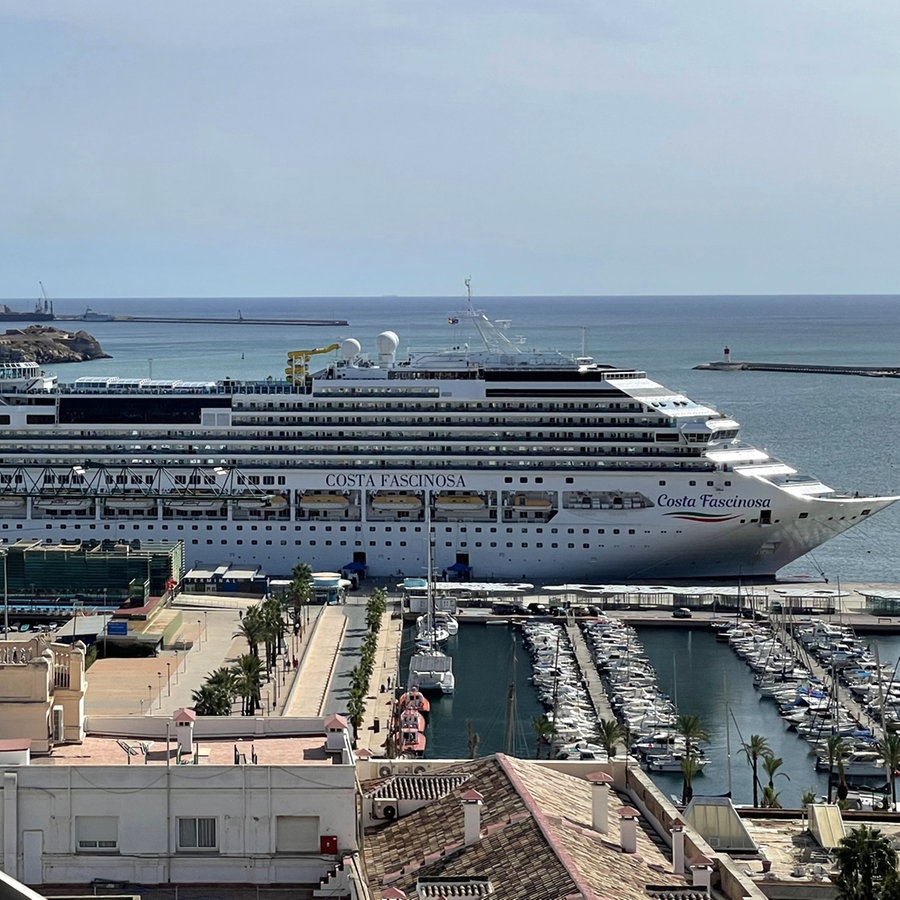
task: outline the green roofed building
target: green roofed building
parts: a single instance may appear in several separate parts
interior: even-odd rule
[[[6,587],[10,599],[20,598],[30,600],[51,599],[80,600],[95,606],[118,607],[129,601],[143,601],[152,596],[159,596],[181,580],[184,570],[184,545],[182,541],[76,541],[49,544],[34,540],[20,540],[15,543],[0,546],[0,558],[6,568]]]

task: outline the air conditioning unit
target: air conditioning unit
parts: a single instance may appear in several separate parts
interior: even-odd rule
[[[389,777],[395,774],[395,770],[393,766],[388,764],[383,764],[379,766],[378,773],[379,777]]]
[[[59,705],[54,705],[51,710],[51,740],[56,743],[64,742],[64,708]]]
[[[395,770],[396,774],[402,774],[404,775],[413,774],[415,769],[415,764],[411,763],[403,763],[396,765]]]
[[[373,801],[373,815],[375,818],[391,820],[396,818],[398,814],[398,802],[396,798],[383,797],[377,798]]]

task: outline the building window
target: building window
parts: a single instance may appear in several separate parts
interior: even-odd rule
[[[78,852],[108,852],[118,849],[117,833],[118,829],[118,818],[111,816],[75,816],[75,825],[77,848]]]
[[[216,819],[212,817],[185,817],[178,819],[178,848],[184,850],[193,850],[216,849]]]

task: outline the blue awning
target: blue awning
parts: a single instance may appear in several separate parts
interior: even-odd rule
[[[448,572],[471,572],[472,568],[470,565],[458,562],[446,568]]]
[[[343,570],[346,571],[364,572],[367,568],[366,564],[354,561],[343,566]]]

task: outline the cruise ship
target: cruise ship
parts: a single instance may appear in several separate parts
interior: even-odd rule
[[[897,500],[837,491],[739,440],[739,422],[651,380],[644,372],[522,347],[471,303],[449,319],[473,339],[446,350],[399,357],[397,334],[384,330],[367,356],[356,339],[289,353],[284,378],[255,382],[227,380],[203,382],[87,377],[64,385],[32,363],[0,363],[0,540],[183,539],[189,561],[213,565],[232,558],[260,563],[270,575],[287,574],[298,561],[325,570],[351,569],[372,576],[422,575],[431,528],[435,572],[469,573],[480,579],[583,582],[658,581],[770,577],[786,564]]]

